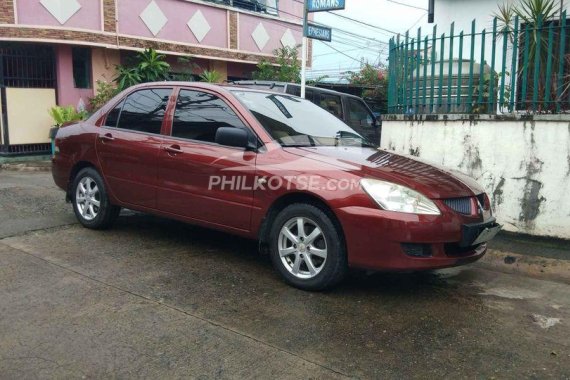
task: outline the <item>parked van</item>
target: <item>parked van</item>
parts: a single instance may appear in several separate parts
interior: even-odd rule
[[[376,117],[363,99],[356,96],[327,89],[309,86],[307,86],[306,91],[305,98],[310,101],[331,113],[343,121],[357,132],[375,144],[380,145],[382,122],[380,116]],[[300,96],[301,90],[301,86],[297,84],[269,81],[235,81],[234,85],[267,90]]]

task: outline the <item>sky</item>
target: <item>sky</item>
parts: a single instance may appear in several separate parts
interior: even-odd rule
[[[388,50],[388,40],[397,33],[404,33],[409,29],[415,32],[421,25],[426,25],[427,19],[427,10],[417,9],[421,8],[426,9],[428,5],[428,0],[346,0],[346,9],[333,12],[386,30],[380,30],[350,21],[325,12],[315,13],[315,22],[326,25],[333,28],[331,43],[313,42],[313,68],[307,72],[307,79],[315,79],[325,75],[337,79],[343,76],[342,73],[346,71],[357,71],[363,60],[375,65],[379,63],[387,64]],[[344,31],[357,35],[348,35]]]

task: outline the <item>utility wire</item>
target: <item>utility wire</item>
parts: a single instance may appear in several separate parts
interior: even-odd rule
[[[376,29],[393,34],[397,34],[399,33],[385,28],[384,28],[370,24],[357,20],[341,14],[335,13],[331,11],[329,11],[325,12],[331,14],[340,18],[346,19],[356,23],[370,27]]]
[[[386,0],[389,2],[404,6],[420,10],[427,11],[428,11],[428,9],[412,5],[393,0]]]

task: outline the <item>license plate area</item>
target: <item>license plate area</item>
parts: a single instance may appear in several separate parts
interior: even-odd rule
[[[497,224],[493,227],[486,227],[473,242],[472,245],[476,245],[487,242],[488,241],[495,237],[500,230],[501,230],[501,226]]]
[[[465,247],[473,246],[487,242],[496,236],[499,231],[501,230],[502,226],[497,223],[494,217],[492,219],[482,223],[470,224],[463,225],[462,232],[462,239],[458,246]]]

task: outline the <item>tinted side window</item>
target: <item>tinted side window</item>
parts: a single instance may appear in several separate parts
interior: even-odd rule
[[[125,129],[156,134],[160,134],[162,123],[169,97],[172,91],[171,89],[148,89],[138,91],[128,96],[125,101],[118,121],[117,128]]]
[[[108,113],[106,118],[105,125],[106,126],[115,128],[117,126],[118,120],[124,103],[124,99],[113,109]]]
[[[215,95],[198,91],[185,90],[181,90],[178,97],[174,118],[172,130],[172,136],[175,137],[208,142],[214,142],[217,129],[221,127],[233,127],[242,129],[246,128],[238,117],[227,104]]]
[[[320,98],[320,102],[318,105],[322,108],[328,111],[337,117],[342,119],[342,108],[341,97],[336,95],[325,94],[321,94]]]
[[[372,127],[374,124],[374,120],[370,112],[366,106],[362,102],[352,98],[348,98],[348,110],[349,124],[354,126],[367,127]]]

